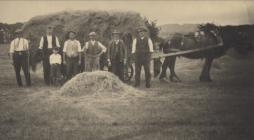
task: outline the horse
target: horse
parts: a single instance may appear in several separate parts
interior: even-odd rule
[[[211,45],[221,44],[221,46],[210,49],[183,55],[181,56],[191,59],[205,59],[205,60],[199,80],[202,82],[211,82],[212,80],[210,74],[211,67],[214,59],[218,58],[224,55],[229,48],[235,48],[238,52],[242,54],[246,54],[252,49],[253,43],[252,39],[254,26],[250,25],[228,26],[217,26],[208,22],[207,24],[199,25],[199,30],[197,31],[204,34],[198,37],[192,34],[185,35],[177,33],[173,35],[172,39],[167,39],[163,41],[160,45],[160,47],[170,48],[170,50],[179,50],[177,51],[188,50],[198,48],[204,48]],[[171,81],[181,81],[178,77],[175,72],[175,68],[176,56],[171,56],[167,59],[169,59],[169,66],[171,75],[170,76]]]

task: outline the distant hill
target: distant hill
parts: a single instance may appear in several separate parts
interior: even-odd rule
[[[178,33],[185,33],[183,34],[190,32],[196,31],[197,29],[197,24],[181,24],[183,25],[177,24],[167,24],[159,26],[160,29],[159,36],[163,38],[167,37],[171,34]]]

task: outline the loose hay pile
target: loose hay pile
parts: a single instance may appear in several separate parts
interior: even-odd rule
[[[66,39],[66,33],[71,30],[77,31],[77,39],[82,43],[88,40],[88,33],[92,31],[97,32],[98,36],[97,36],[99,40],[103,43],[108,43],[111,37],[111,34],[114,29],[118,29],[121,33],[127,33],[136,34],[136,29],[140,26],[147,26],[147,19],[143,18],[139,13],[134,12],[102,11],[96,11],[88,10],[84,11],[65,11],[51,14],[47,15],[39,16],[34,17],[27,22],[26,23],[23,28],[25,37],[29,39],[34,46],[38,46],[41,35],[45,35],[47,25],[54,26],[54,32],[59,38],[61,45]],[[150,28],[147,29],[150,30]]]
[[[100,95],[119,96],[124,96],[128,95],[143,94],[139,91],[130,86],[127,85],[122,82],[118,77],[113,74],[109,72],[103,71],[96,71],[94,72],[84,72],[77,75],[70,80],[65,84],[63,86],[60,90],[61,95],[75,96],[96,95]]]

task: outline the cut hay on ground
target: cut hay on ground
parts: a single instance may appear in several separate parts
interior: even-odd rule
[[[103,71],[97,71],[93,72],[84,72],[77,75],[70,80],[65,84],[63,86],[60,90],[61,95],[76,96],[96,95],[109,96],[120,96],[133,95],[142,94],[142,92],[137,90],[132,87],[125,84],[116,76],[113,74],[109,72]]]

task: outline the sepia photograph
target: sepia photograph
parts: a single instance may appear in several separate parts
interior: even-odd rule
[[[247,0],[128,0],[14,0],[0,0],[0,140],[254,140],[254,1]]]

